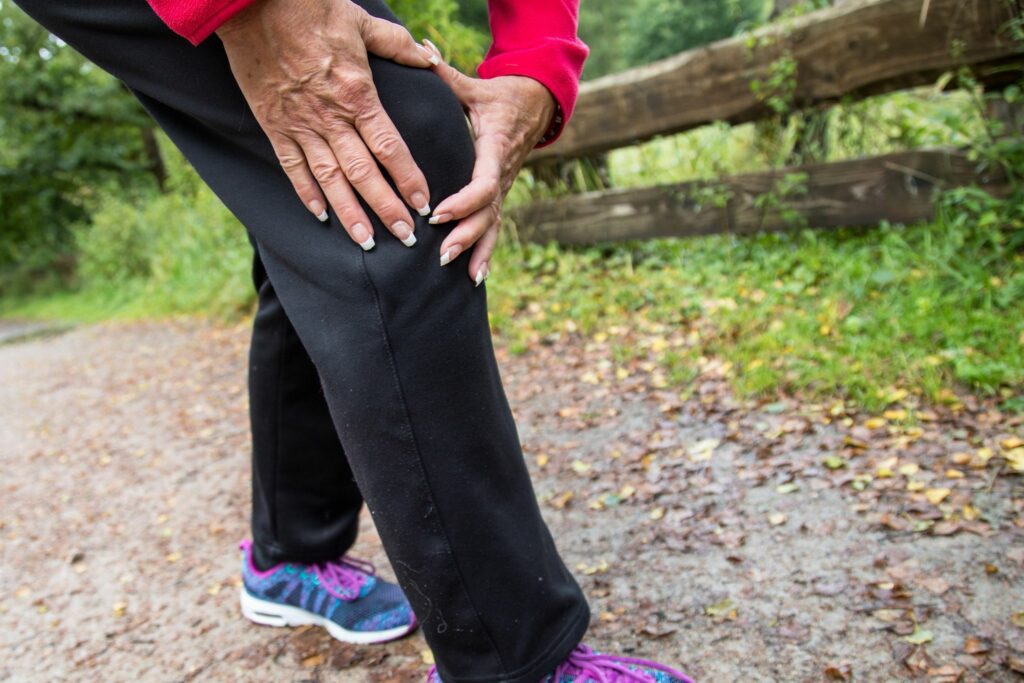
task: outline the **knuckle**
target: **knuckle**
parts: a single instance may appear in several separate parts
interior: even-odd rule
[[[400,157],[404,147],[404,143],[398,135],[392,132],[388,131],[375,135],[370,142],[370,146],[376,157],[382,161],[393,161]]]
[[[320,159],[313,162],[310,169],[317,181],[322,185],[327,185],[335,183],[339,180],[339,174],[340,170],[337,164],[327,160]]]
[[[358,156],[347,160],[344,163],[343,171],[346,177],[354,184],[361,184],[373,177],[375,166],[367,157]]]

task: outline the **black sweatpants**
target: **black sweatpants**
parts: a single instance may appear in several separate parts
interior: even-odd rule
[[[251,381],[254,445],[254,537],[264,551],[279,559],[315,560],[336,557],[353,543],[360,500],[364,497],[400,583],[412,603],[445,681],[535,683],[555,668],[583,637],[590,613],[579,588],[560,559],[536,503],[491,346],[484,287],[474,288],[462,260],[441,269],[437,251],[447,231],[417,218],[415,247],[405,247],[374,217],[377,246],[368,253],[352,242],[335,218],[323,225],[299,201],[232,77],[222,45],[215,37],[195,48],[166,28],[143,0],[17,0],[20,5],[47,28],[128,85],[206,181],[245,226],[258,254],[254,274],[261,298],[253,335]],[[460,104],[435,74],[371,57],[371,66],[380,97],[429,182],[432,206],[469,182],[475,154]],[[398,21],[381,0],[358,0],[371,14]]]

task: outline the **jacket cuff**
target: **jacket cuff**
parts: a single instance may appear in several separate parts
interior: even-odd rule
[[[225,22],[256,0],[207,0],[203,2],[180,2],[180,0],[148,0],[149,4],[171,30],[187,39],[192,45],[197,45],[207,38]]]
[[[552,143],[559,137],[572,115],[578,94],[580,73],[588,53],[587,47],[580,42],[551,38],[536,46],[490,55],[477,67],[477,75],[484,79],[510,75],[531,77],[546,86],[556,101],[556,110],[549,127],[537,147],[542,147]]]

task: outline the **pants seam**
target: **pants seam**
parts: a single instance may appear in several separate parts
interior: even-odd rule
[[[399,395],[399,401],[405,414],[404,427],[413,445],[417,463],[432,505],[437,514],[439,525],[448,555],[458,577],[461,588],[474,612],[475,616],[495,653],[502,669],[507,670],[502,654],[484,621],[476,604],[466,586],[464,575],[452,550],[451,543],[425,467],[420,449],[411,425],[411,420],[394,356],[382,309],[379,293],[366,265],[365,253],[359,253],[360,267],[372,295],[385,348],[385,355]]]

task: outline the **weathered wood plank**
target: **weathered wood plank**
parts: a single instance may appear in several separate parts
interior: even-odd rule
[[[883,156],[741,175],[714,182],[691,182],[645,188],[594,192],[526,206],[510,213],[522,239],[539,242],[555,241],[565,244],[585,244],[606,241],[728,233],[743,234],[766,230],[783,230],[804,225],[815,228],[876,225],[883,220],[904,224],[934,217],[934,200],[938,190],[974,183],[982,184],[1001,194],[1006,190],[1002,174],[979,175],[974,165],[960,152],[945,149],[888,154]],[[716,209],[715,198],[722,200]]]
[[[759,119],[771,113],[763,95],[755,95],[751,83],[767,84],[784,57],[796,63],[796,76],[789,94],[796,109],[831,103],[845,96],[858,97],[932,83],[942,73],[962,65],[971,65],[983,81],[999,81],[1019,77],[1019,72],[1000,70],[996,67],[1022,63],[1022,48],[1002,30],[1020,6],[1005,0],[931,0],[922,26],[922,0],[852,0],[780,25],[767,26],[749,36],[728,39],[639,68],[584,83],[574,117],[558,142],[534,152],[528,161],[532,163],[579,157],[631,144],[658,135],[679,132],[714,121],[738,123]]]

